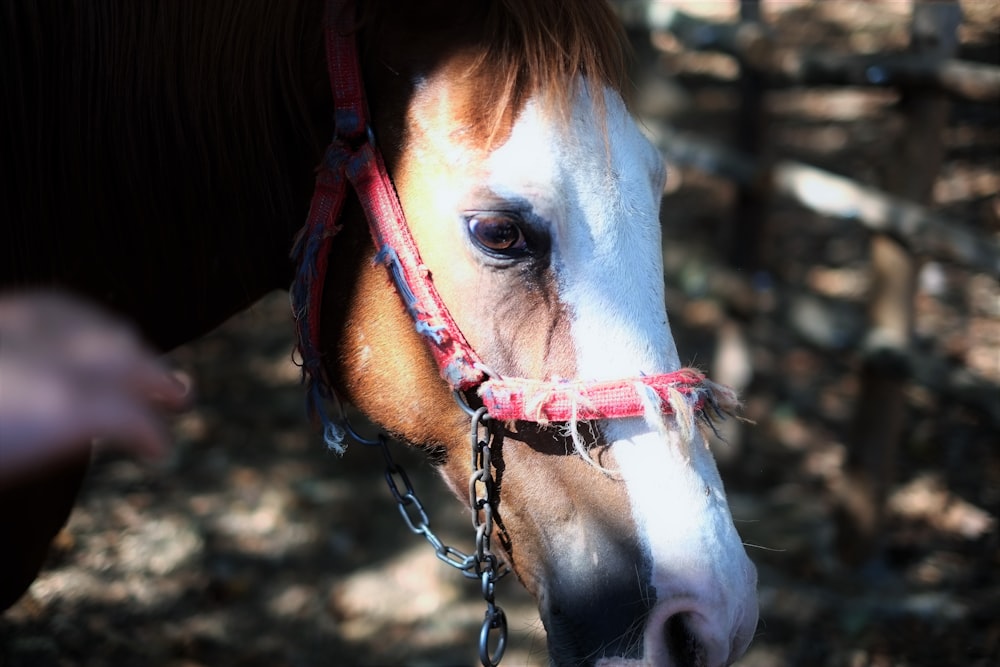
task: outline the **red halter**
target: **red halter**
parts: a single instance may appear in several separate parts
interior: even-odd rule
[[[552,381],[498,377],[489,373],[450,315],[422,261],[370,127],[354,35],[352,4],[336,0],[328,0],[325,19],[326,53],[335,109],[335,135],[317,172],[316,184],[308,219],[291,253],[299,265],[292,293],[302,364],[311,386],[310,399],[315,402],[332,394],[322,363],[319,330],[322,295],[331,240],[339,232],[338,218],[350,184],[357,194],[368,221],[372,237],[378,252],[374,261],[385,265],[418,332],[424,337],[445,381],[456,391],[476,390],[493,419],[542,422],[587,420],[643,416],[652,400],[659,400],[661,412],[671,413],[679,394],[692,408],[701,409],[707,401],[716,411],[736,405],[733,391],[710,382],[696,369],[682,369],[672,373],[607,381]]]

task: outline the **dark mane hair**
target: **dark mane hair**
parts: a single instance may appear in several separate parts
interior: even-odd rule
[[[175,234],[190,236],[193,263],[199,262],[198,244],[224,227],[231,243],[242,244],[242,237],[256,233],[287,236],[303,222],[313,168],[329,135],[323,121],[330,111],[316,109],[316,90],[303,90],[310,73],[325,82],[318,15],[323,3],[307,0],[176,0],[155,3],[106,0],[51,6],[47,3],[13,2],[0,16],[0,89],[6,100],[0,106],[0,164],[7,175],[0,210],[28,246],[44,233],[69,245],[80,240],[72,225],[109,238],[131,233],[127,225],[145,225],[142,240],[151,252]],[[12,275],[40,274],[43,270],[26,264],[12,269]],[[297,164],[305,164],[304,174],[289,173]],[[21,229],[36,220],[43,230]],[[29,260],[15,256],[14,264]]]

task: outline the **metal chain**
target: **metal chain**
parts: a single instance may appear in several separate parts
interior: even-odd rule
[[[496,439],[486,407],[473,411],[457,393],[455,399],[471,418],[471,451],[473,472],[469,480],[469,501],[476,537],[474,553],[468,554],[443,542],[431,529],[429,517],[406,472],[393,458],[388,446],[388,438],[380,432],[374,440],[357,433],[345,417],[342,425],[350,435],[361,444],[380,447],[385,463],[385,479],[402,517],[410,531],[425,538],[441,561],[459,570],[465,577],[480,580],[482,595],[487,607],[480,632],[478,645],[480,659],[484,667],[498,667],[507,643],[507,622],[505,612],[495,603],[495,586],[497,581],[509,572],[490,548],[498,493],[492,466],[492,452],[490,444]],[[491,639],[496,640],[491,651]],[[486,435],[480,438],[481,429]]]
[[[487,607],[479,638],[480,659],[484,667],[494,667],[499,664],[506,647],[507,633],[507,622],[505,613],[495,602],[494,595],[496,581],[505,574],[490,547],[497,497],[496,481],[492,471],[492,451],[490,445],[495,436],[486,407],[481,407],[471,415],[472,474],[469,481],[469,499],[476,536],[475,571],[481,580],[482,594]],[[490,648],[490,636],[496,633],[496,647],[492,654]],[[480,438],[480,428],[484,430],[486,437]]]

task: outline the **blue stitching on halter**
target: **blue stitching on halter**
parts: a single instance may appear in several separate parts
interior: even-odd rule
[[[401,263],[395,249],[388,245],[384,245],[375,257],[375,262],[388,267],[394,283],[415,326],[417,332],[421,335],[431,339],[438,345],[443,344],[444,339],[440,332],[447,328],[443,325],[433,325],[425,319],[426,315],[419,308],[419,301],[405,280]]]
[[[419,334],[432,339],[436,343],[439,345],[443,344],[445,338],[439,333],[447,328],[443,325],[433,325],[425,320],[417,319],[415,322],[415,328]]]
[[[407,308],[411,315],[416,316],[417,299],[403,277],[401,264],[395,249],[390,246],[386,245],[375,255],[374,262],[387,266],[390,270],[395,285],[404,301]]]
[[[327,448],[340,455],[345,453],[347,445],[346,430],[331,415],[326,405],[327,400],[339,407],[339,398],[334,394],[325,390],[320,382],[312,381],[307,391],[307,407],[311,413],[319,417],[322,427],[322,436]]]
[[[366,130],[366,126],[359,111],[354,108],[341,108],[335,110],[334,115],[335,129],[336,137],[342,139],[353,139],[361,137],[366,137],[370,135]]]

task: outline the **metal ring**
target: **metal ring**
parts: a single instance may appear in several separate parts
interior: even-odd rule
[[[464,394],[458,389],[452,391],[453,398],[456,403],[468,417],[475,418],[477,414],[478,410],[473,409],[466,400]]]
[[[379,446],[385,443],[385,437],[381,432],[377,434],[375,439],[368,438],[358,433],[349,419],[346,414],[341,413],[341,424],[354,441],[366,446]]]
[[[487,610],[481,629],[479,649],[481,662],[484,667],[497,667],[502,659],[506,647],[507,635],[507,621],[504,610],[491,604]],[[496,650],[491,654],[489,648],[490,633],[494,630],[498,631],[497,645]]]

